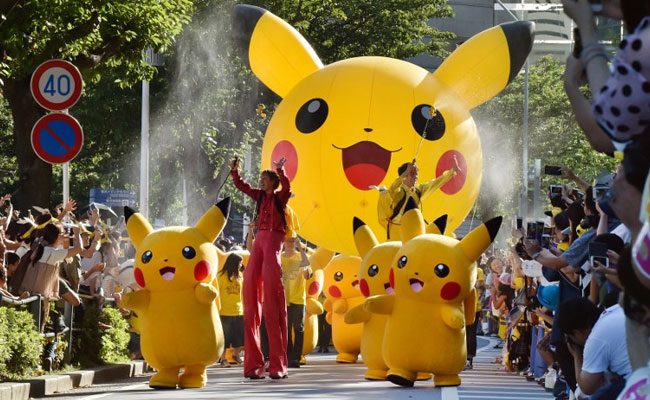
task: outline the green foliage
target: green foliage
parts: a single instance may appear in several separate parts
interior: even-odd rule
[[[105,307],[100,310],[95,307],[90,306],[84,308],[84,313],[81,333],[73,336],[73,360],[79,363],[83,366],[89,366],[101,364],[119,363],[128,362],[128,345],[130,337],[128,330],[128,324],[121,315],[119,311],[115,308]],[[104,330],[99,328],[99,321],[112,327]]]
[[[305,36],[326,64],[343,59],[365,55],[384,56],[403,59],[424,53],[444,57],[443,45],[454,36],[448,32],[441,32],[427,24],[428,19],[453,17],[453,13],[445,0],[265,0],[252,2],[268,9],[286,20]]]
[[[39,364],[42,349],[41,344],[41,338],[36,327],[32,316],[29,312],[20,310],[10,307],[0,306],[0,381],[11,379],[19,379],[24,378],[34,373]]]
[[[98,0],[89,1],[39,0],[26,2],[13,1],[5,2],[0,9],[4,19],[0,33],[0,46],[3,50],[0,61],[0,74],[15,80],[29,76],[38,64],[50,58],[61,58],[70,60],[83,69],[87,79],[96,80],[105,69],[123,65],[127,67],[121,82],[126,84],[136,82],[144,76],[151,77],[155,70],[144,63],[142,50],[150,46],[159,51],[169,47],[186,22],[193,9],[192,0],[130,1]]]
[[[535,158],[542,159],[542,166],[547,165],[568,166],[589,183],[604,169],[613,171],[617,163],[614,159],[593,150],[576,122],[563,86],[564,65],[546,56],[530,67],[529,80],[529,164],[532,165]],[[493,215],[499,208],[513,212],[518,208],[522,176],[523,118],[524,96],[524,74],[520,73],[514,81],[498,96],[472,112],[483,140],[484,152],[485,173],[478,204],[479,214]],[[549,184],[570,183],[558,177],[542,176],[542,206],[547,201],[545,195]],[[512,182],[513,187],[509,188],[503,182]]]

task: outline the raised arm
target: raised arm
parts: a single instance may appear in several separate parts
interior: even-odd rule
[[[239,173],[236,162],[234,165],[231,170],[231,174],[235,187],[252,198],[254,201],[258,201],[259,195],[260,190],[254,188],[247,182],[243,179]]]
[[[279,161],[274,163],[276,167],[276,171],[278,175],[280,182],[281,186],[281,190],[279,191],[278,195],[281,201],[285,204],[289,199],[291,195],[291,189],[290,182],[287,176],[284,168],[284,164],[286,160],[283,156]]]

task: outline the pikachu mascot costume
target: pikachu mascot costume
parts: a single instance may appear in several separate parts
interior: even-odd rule
[[[212,244],[226,223],[231,200],[227,198],[210,208],[193,227],[169,227],[155,231],[144,217],[125,206],[127,230],[137,250],[134,273],[136,281],[143,289],[125,294],[120,305],[136,312],[139,317],[142,353],[146,361],[158,371],[149,381],[149,385],[154,388],[197,388],[206,385],[206,368],[218,360],[223,351],[224,338],[215,300],[218,296],[217,288],[211,284],[216,274],[219,263],[216,247]],[[182,368],[183,374],[178,376]]]
[[[474,286],[477,274],[475,261],[489,246],[498,232],[502,218],[497,217],[476,228],[460,241],[447,236],[427,233],[423,217],[414,200],[409,198],[402,220],[401,232],[403,244],[392,262],[389,279],[395,295],[383,295],[367,298],[364,305],[367,310],[378,314],[389,315],[382,347],[385,361],[388,367],[387,380],[402,386],[412,386],[418,371],[433,372],[435,386],[455,386],[461,383],[459,374],[463,370],[466,360],[465,326],[473,323],[475,315],[476,293]]]
[[[355,256],[339,255],[332,259],[324,269],[324,288],[327,298],[323,305],[327,312],[326,316],[327,322],[332,325],[332,341],[338,353],[336,361],[342,363],[356,363],[360,350],[363,325],[359,324],[351,325],[345,323],[344,318],[346,311],[362,303],[364,298],[359,290],[359,280],[358,276],[360,267],[361,259]]]
[[[301,220],[301,236],[317,245],[345,254],[353,255],[357,252],[349,225],[354,216],[364,220],[378,237],[386,237],[384,221],[379,221],[377,210],[380,192],[374,188],[389,187],[396,179],[399,166],[416,158],[421,182],[428,182],[441,177],[453,167],[456,158],[461,170],[436,190],[422,196],[422,209],[427,222],[447,213],[450,232],[460,225],[474,204],[479,192],[482,176],[482,155],[480,139],[470,111],[495,96],[515,78],[530,52],[533,42],[533,23],[524,21],[501,24],[477,34],[455,49],[433,73],[405,60],[373,56],[349,58],[324,65],[312,47],[300,33],[286,22],[264,9],[248,5],[237,5],[234,12],[233,30],[246,62],[259,80],[282,99],[272,117],[265,134],[262,152],[261,170],[271,167],[271,161],[285,157],[287,174],[296,195],[290,204]]]
[[[392,295],[394,290],[389,281],[389,272],[396,253],[400,250],[402,243],[394,241],[380,244],[371,229],[362,221],[355,217],[353,221],[353,230],[356,246],[362,258],[361,268],[359,273],[360,281],[360,290],[365,298],[380,295]],[[386,324],[388,316],[380,314],[373,314],[367,311],[363,303],[348,310],[345,316],[345,322],[349,324],[363,323],[363,329],[361,341],[361,354],[363,362],[369,368],[364,377],[369,380],[385,380],[388,368],[383,358],[382,346]],[[431,233],[442,234],[438,226],[444,227],[447,215],[441,217],[428,227],[427,231]],[[418,373],[417,380],[431,379],[431,375],[427,373]]]
[[[305,357],[313,351],[318,342],[318,316],[324,312],[323,306],[318,299],[323,290],[324,278],[323,269],[333,256],[333,252],[322,248],[317,248],[309,257],[310,265],[313,272],[312,276],[306,283],[305,289],[306,291],[306,308],[304,328],[303,350],[302,351],[301,364],[306,364]]]

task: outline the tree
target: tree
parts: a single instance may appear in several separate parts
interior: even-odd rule
[[[48,206],[52,185],[52,167],[38,159],[31,148],[30,135],[32,126],[44,112],[32,99],[29,88],[30,75],[38,64],[50,58],[61,58],[70,60],[81,70],[87,82],[99,79],[102,73],[111,68],[124,66],[124,75],[121,79],[125,85],[154,75],[153,69],[144,63],[142,51],[150,46],[160,51],[172,44],[174,38],[188,20],[193,8],[192,0],[164,0],[139,2],[103,0],[69,2],[61,0],[37,0],[33,1],[9,0],[0,3],[0,63],[1,94],[6,98],[12,114],[14,147],[18,165],[20,192],[18,206],[23,209],[32,204]]]
[[[542,165],[568,166],[589,182],[604,169],[613,171],[617,163],[616,160],[593,150],[576,122],[563,86],[564,65],[549,57],[544,57],[530,67],[529,80],[529,163],[538,158],[542,160]],[[502,93],[473,112],[481,136],[484,149],[484,179],[477,205],[478,209],[477,214],[483,219],[497,213],[511,213],[518,208],[522,176],[523,116],[523,92],[524,78],[522,72]],[[551,183],[567,183],[556,177],[542,176],[542,193],[546,190]]]

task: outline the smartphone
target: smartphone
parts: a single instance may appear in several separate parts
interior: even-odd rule
[[[583,48],[582,44],[581,35],[578,28],[574,28],[573,32],[574,36],[574,37],[573,57],[580,58]]]
[[[542,237],[544,233],[544,231],[545,225],[543,221],[537,221],[536,224],[536,241],[537,239],[538,243],[542,243]]]
[[[599,257],[593,256],[591,256],[590,259],[590,263],[592,267],[596,267],[595,261],[597,261],[601,264],[607,268],[609,268],[609,258],[607,257],[603,257],[597,256]]]
[[[601,199],[609,189],[609,187],[607,186],[601,185],[597,185],[593,187],[593,196],[594,200]]]
[[[549,185],[549,189],[551,196],[556,194],[561,195],[563,186],[562,185],[558,185],[552,184],[553,185]]]
[[[541,240],[540,244],[542,248],[546,248],[546,249],[550,248],[551,241],[550,239],[550,235],[548,234],[542,234]]]
[[[523,225],[523,218],[521,217],[517,217],[516,220],[516,229],[521,229]]]
[[[561,167],[557,166],[550,166],[546,165],[544,169],[544,174],[546,175],[561,176],[562,174]]]
[[[536,223],[534,222],[528,222],[527,225],[526,231],[526,235],[527,239],[535,240],[536,238]]]
[[[592,257],[602,257],[607,258],[607,252],[608,248],[606,243],[596,242],[591,242],[589,243],[588,252],[589,256]]]
[[[97,205],[93,202],[94,203],[91,203],[89,207],[90,211],[92,211],[93,212],[98,210],[98,209]]]

